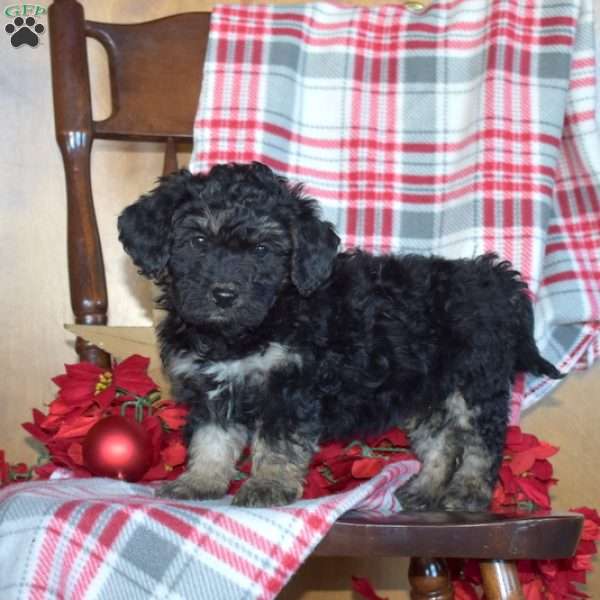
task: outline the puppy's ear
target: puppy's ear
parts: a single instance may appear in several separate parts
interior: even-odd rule
[[[187,196],[187,185],[192,176],[186,169],[160,179],[159,185],[151,192],[140,197],[136,202],[125,209],[118,218],[119,239],[127,252],[142,274],[151,279],[157,279],[165,268],[168,260],[168,246],[172,215],[175,210]]]
[[[311,214],[300,216],[292,228],[292,239],[293,247],[291,277],[293,283],[303,296],[308,296],[318,288],[331,275],[340,240],[336,234],[331,223],[322,221],[310,210]]]

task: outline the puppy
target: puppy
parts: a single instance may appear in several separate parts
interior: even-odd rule
[[[316,203],[261,163],[217,165],[208,174],[192,175],[186,170],[161,179],[158,187],[124,210],[119,219],[120,240],[143,275],[156,281],[163,292],[158,303],[168,312],[158,331],[164,368],[171,379],[175,398],[191,409],[186,430],[189,460],[186,473],[161,487],[160,495],[188,499],[218,498],[225,494],[243,448],[251,442],[253,461],[252,474],[232,501],[239,506],[285,505],[299,498],[310,458],[321,442],[356,438],[398,426],[406,430],[423,468],[398,493],[404,509],[482,510],[488,507],[501,460],[512,384],[519,370],[556,378],[562,375],[538,353],[533,337],[533,315],[525,284],[509,264],[490,254],[471,260],[448,260],[433,256],[373,256],[360,251],[338,253],[339,240],[331,224],[320,220]]]

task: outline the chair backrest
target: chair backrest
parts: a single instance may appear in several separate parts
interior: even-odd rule
[[[92,195],[90,175],[90,157],[92,141],[96,139],[165,141],[166,145],[164,172],[174,171],[177,167],[175,142],[192,140],[193,124],[200,88],[211,13],[187,13],[139,24],[114,24],[85,21],[83,7],[74,0],[55,0],[49,11],[49,26],[56,137],[63,156],[66,180],[68,215],[68,256],[71,303],[77,324],[106,324],[108,307],[105,272]],[[106,50],[108,57],[112,104],[112,113],[105,120],[93,121],[91,91],[86,41],[87,36],[98,40]],[[79,339],[75,345],[80,358],[106,366],[110,358],[105,353]]]

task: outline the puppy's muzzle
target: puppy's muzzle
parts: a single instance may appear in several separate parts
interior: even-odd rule
[[[212,292],[215,302],[219,307],[224,308],[230,307],[234,302],[238,296],[237,291],[231,287],[227,286],[216,286],[212,288]]]

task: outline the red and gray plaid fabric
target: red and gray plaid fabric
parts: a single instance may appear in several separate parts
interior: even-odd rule
[[[592,1],[439,0],[421,15],[400,6],[353,8],[321,3],[304,6],[222,6],[213,14],[203,88],[196,122],[191,171],[204,171],[217,162],[261,160],[292,180],[305,182],[307,191],[320,201],[325,217],[336,225],[346,246],[359,246],[372,251],[435,253],[450,257],[471,257],[490,250],[513,262],[526,278],[536,299],[536,336],[543,355],[566,372],[585,359],[586,364],[597,358],[600,310],[600,139],[594,113],[597,105]],[[525,407],[537,401],[557,383],[530,377],[515,386],[515,420],[522,397]]]
[[[16,484],[0,490],[0,599],[5,600],[245,600],[274,598],[340,515],[351,509],[394,510],[397,502],[392,492],[419,469],[416,461],[403,461],[390,465],[378,476],[352,491],[275,509],[244,509],[230,506],[229,500],[197,502],[171,501],[155,498],[151,486],[130,484],[108,479],[67,479]]]
[[[518,0],[438,0],[422,15],[400,6],[354,8],[325,4],[272,7],[218,7],[213,16],[191,170],[204,171],[217,162],[262,160],[293,180],[306,182],[308,192],[320,199],[325,216],[336,224],[346,246],[359,246],[375,251],[434,253],[466,258],[493,249],[521,269],[536,298],[537,338],[544,355],[565,370],[591,362],[599,355],[600,149],[595,111],[597,105],[591,0],[546,0],[535,3]],[[69,480],[20,484],[0,491],[0,598],[42,600],[96,598],[103,600],[273,598],[341,512],[353,507],[393,506],[393,490],[418,468],[414,462],[400,462],[354,491],[281,509],[237,509],[224,502],[172,502],[153,498],[150,487],[103,480]],[[516,385],[515,402],[531,405],[550,389],[550,382],[528,379]]]

